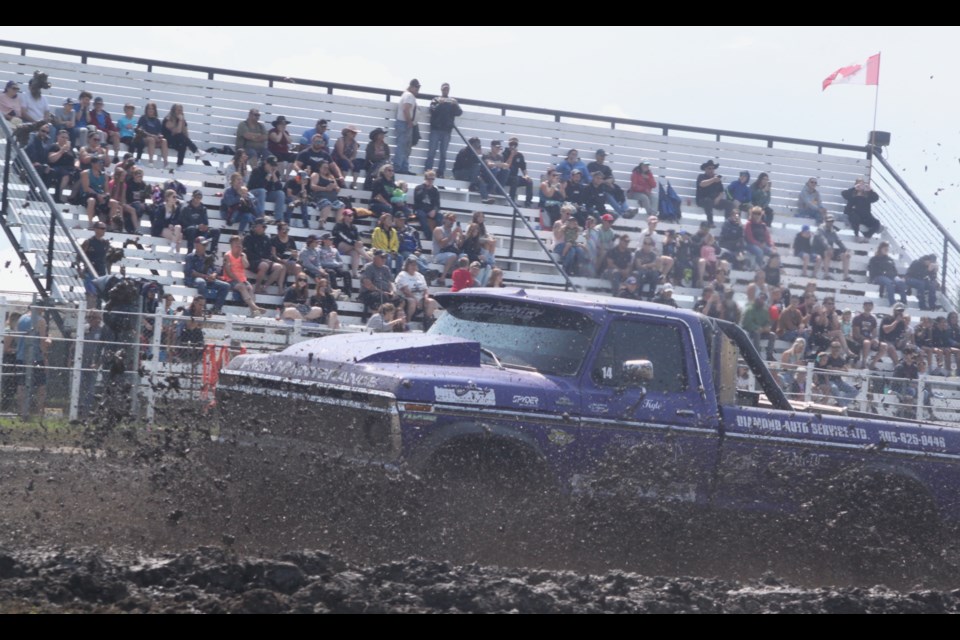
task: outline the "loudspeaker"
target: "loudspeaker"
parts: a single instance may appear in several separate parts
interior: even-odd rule
[[[874,131],[869,133],[867,143],[874,146],[885,147],[890,145],[891,137],[890,132],[882,131]]]

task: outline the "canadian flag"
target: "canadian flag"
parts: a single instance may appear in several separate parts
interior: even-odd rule
[[[878,85],[879,81],[880,53],[879,53],[868,58],[866,62],[862,64],[855,64],[843,67],[828,76],[822,83],[822,89],[824,90],[832,84],[841,84]]]

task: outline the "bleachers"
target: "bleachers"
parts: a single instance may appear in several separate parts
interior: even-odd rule
[[[842,212],[841,192],[867,171],[867,157],[861,152],[774,148],[753,140],[730,141],[679,135],[660,135],[625,125],[617,128],[557,121],[542,117],[498,114],[466,106],[458,124],[465,137],[479,136],[487,150],[490,140],[517,136],[534,181],[575,147],[588,162],[599,147],[607,150],[607,161],[620,185],[627,189],[632,168],[644,158],[661,182],[669,181],[684,201],[682,222],[660,224],[659,231],[686,229],[693,233],[704,216],[692,202],[700,163],[709,158],[718,159],[725,182],[733,181],[740,170],[769,173],[773,184],[772,205],[777,214],[771,231],[783,260],[783,281],[796,289],[807,283],[790,248],[794,236],[809,220],[793,216],[798,192],[810,176],[816,176],[828,210]],[[54,87],[47,95],[52,107],[84,90],[104,99],[106,109],[118,118],[126,101],[136,105],[138,117],[149,100],[157,103],[162,117],[174,102],[183,104],[192,139],[202,149],[234,145],[236,128],[251,107],[259,107],[264,125],[283,114],[295,139],[321,117],[330,121],[331,144],[338,138],[340,129],[349,124],[360,127],[361,153],[369,130],[382,126],[392,133],[396,104],[382,94],[366,96],[320,93],[312,88],[244,83],[0,53],[7,76],[26,79],[38,68],[47,72]],[[500,198],[493,204],[481,204],[463,181],[438,180],[444,209],[454,211],[464,224],[475,210],[485,211],[487,229],[499,239],[497,260],[510,284],[543,288],[563,288],[566,281],[522,225],[516,225],[513,253],[509,254],[512,209]],[[123,265],[129,274],[155,278],[182,300],[193,294],[182,282],[183,248],[179,254],[171,251],[166,241],[150,237],[146,224],[136,241],[144,248],[128,248]],[[854,253],[849,267],[855,283],[817,279],[817,291],[837,296],[839,306],[857,307],[864,297],[876,300],[878,313],[887,309],[875,285],[866,284],[865,266],[880,239],[854,244],[851,232],[842,228],[840,235]],[[221,253],[237,229],[221,220],[218,207],[225,180],[222,167],[230,159],[217,155],[205,157],[207,164],[189,160],[175,175],[188,189],[201,188],[213,224],[222,229]],[[427,144],[421,141],[409,158],[415,176],[398,176],[408,180],[410,201],[422,174]],[[575,285],[586,290],[606,294],[609,285],[600,278],[574,278]],[[617,221],[616,230],[636,234],[645,228],[644,214],[634,219]],[[359,303],[340,302],[344,324],[360,322]],[[735,271],[732,275],[742,305],[752,273]],[[678,288],[674,298],[689,307],[698,296],[698,290]],[[62,206],[63,214],[75,224],[87,221],[79,207]],[[146,182],[155,183],[171,177],[169,173],[144,166]],[[43,237],[24,232],[24,243],[35,249],[42,247]],[[300,228],[296,219],[290,233],[300,243],[311,231]],[[463,143],[455,136],[448,154],[448,169]],[[257,297],[261,305],[278,305],[280,297],[273,293]],[[524,208],[521,214],[537,227],[539,211]],[[361,190],[343,190],[359,204],[369,195]],[[896,241],[892,254],[904,269],[910,256],[896,252]],[[421,107],[420,127],[424,140],[430,135]],[[553,243],[550,231],[535,232],[548,246]],[[124,234],[107,234],[117,245],[131,237]],[[231,311],[244,315],[247,309],[236,305]],[[361,226],[369,227],[373,221],[360,219]],[[78,240],[90,233],[76,230]]]

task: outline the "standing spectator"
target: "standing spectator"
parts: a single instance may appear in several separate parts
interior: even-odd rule
[[[120,136],[118,128],[112,120],[111,115],[104,110],[104,102],[102,97],[97,97],[93,103],[93,110],[90,115],[91,120],[93,125],[104,134],[105,138],[104,142],[113,146],[114,154],[114,161],[119,163],[119,150]]]
[[[267,154],[268,135],[264,126],[259,120],[261,116],[259,109],[250,108],[247,119],[241,122],[237,128],[235,149],[245,149],[249,158],[255,163],[263,156]]]
[[[22,117],[25,122],[44,122],[53,123],[53,117],[46,97],[42,95],[42,90],[51,89],[47,74],[36,70],[28,84],[28,91],[19,96],[22,109]]]
[[[860,227],[864,226],[864,242],[880,230],[880,222],[872,214],[872,204],[879,200],[878,194],[861,178],[857,178],[854,187],[843,191],[841,195],[847,202],[844,209],[845,214],[857,240],[860,241]]]
[[[169,113],[163,120],[163,134],[168,143],[169,147],[174,149],[178,152],[176,168],[182,167],[186,151],[190,150],[198,161],[203,155],[189,137],[188,125],[184,115],[183,105],[179,104],[173,104]]]
[[[230,238],[230,249],[224,256],[222,280],[228,283],[234,291],[238,292],[244,302],[250,310],[251,314],[255,317],[261,316],[265,310],[257,305],[254,296],[254,291],[247,279],[246,272],[250,265],[247,257],[243,252],[241,236],[237,235]]]
[[[579,169],[584,176],[590,175],[586,165],[579,157],[579,152],[575,149],[571,149],[563,160],[558,163],[556,168],[560,176],[561,182],[565,183],[570,180],[571,172],[575,169]]]
[[[304,131],[299,140],[300,147],[305,147],[313,144],[313,138],[317,135],[321,136],[321,142],[320,147],[329,152],[329,143],[330,139],[327,131],[329,122],[325,119],[319,119],[315,126]]]
[[[384,165],[389,163],[391,158],[391,151],[389,146],[386,141],[386,131],[378,126],[369,133],[370,142],[367,145],[365,152],[366,176],[363,189],[369,190],[373,181],[379,174],[380,170]]]
[[[238,225],[238,232],[242,235],[248,226],[254,221],[256,206],[247,188],[243,183],[243,177],[238,172],[230,175],[230,185],[224,192],[221,204],[221,213],[227,225],[233,224],[235,221]]]
[[[267,146],[268,152],[278,160],[281,176],[285,177],[290,166],[296,159],[296,155],[291,151],[292,142],[292,138],[288,130],[289,121],[282,115],[276,118],[271,124],[272,127],[268,133],[268,142]]]
[[[353,278],[358,277],[360,262],[370,262],[371,257],[364,247],[359,231],[355,224],[353,211],[349,209],[343,209],[340,222],[335,224],[333,231],[333,237],[334,243],[339,252],[350,258]]]
[[[138,162],[141,158],[145,146],[148,153],[148,167],[155,168],[154,157],[157,147],[160,146],[164,171],[168,166],[168,157],[169,143],[163,132],[163,123],[159,118],[157,105],[153,102],[148,102],[145,107],[144,114],[139,118],[136,131],[137,135],[134,141]]]
[[[270,238],[266,236],[266,221],[261,218],[255,221],[252,228],[252,233],[243,238],[243,245],[244,253],[250,263],[248,268],[256,274],[255,294],[265,293],[267,286],[277,285],[278,292],[283,290],[283,285],[285,277],[285,268],[278,258],[274,257]]]
[[[266,206],[268,199],[273,205],[273,215],[276,220],[289,222],[287,215],[286,199],[281,176],[278,170],[278,159],[272,155],[264,158],[260,164],[251,171],[247,186],[249,192],[254,199],[256,216],[261,217],[267,215]]]
[[[93,224],[94,235],[85,239],[81,245],[81,249],[88,258],[96,273],[95,276],[104,276],[108,274],[108,269],[106,260],[110,247],[110,243],[105,234],[107,227],[102,221],[98,221]]]
[[[762,263],[765,257],[771,255],[775,250],[769,230],[763,221],[763,210],[758,206],[750,209],[750,219],[744,229],[745,247],[754,257],[757,263]]]
[[[218,279],[214,256],[207,253],[207,248],[212,242],[203,236],[198,235],[193,238],[193,251],[187,254],[184,263],[184,285],[197,288],[197,293],[206,300],[213,303],[212,314],[222,314],[222,308],[231,289],[230,284],[223,280]]]
[[[87,312],[88,324],[84,332],[83,346],[81,360],[82,371],[80,384],[79,411],[81,418],[88,417],[93,408],[95,399],[96,378],[104,360],[103,356],[105,352],[114,349],[113,345],[106,344],[115,340],[113,331],[103,324],[102,313],[98,310],[91,310]]]
[[[425,163],[425,173],[432,170],[435,156],[439,151],[438,169],[436,175],[442,179],[445,175],[447,150],[450,142],[452,129],[455,123],[455,119],[463,113],[456,99],[449,97],[450,87],[449,83],[442,83],[441,88],[441,95],[433,98],[430,105],[430,135],[428,151]]]
[[[435,228],[433,232],[433,256],[436,263],[443,265],[443,270],[435,286],[445,286],[445,280],[449,275],[459,256],[463,240],[462,230],[456,220],[456,215],[448,212],[444,217],[443,224]]]
[[[203,194],[201,190],[197,189],[192,192],[191,199],[182,207],[180,219],[184,237],[187,242],[188,250],[192,247],[196,237],[203,237],[209,239],[212,253],[216,254],[218,250],[220,237],[220,230],[209,226],[209,220],[207,212],[202,200]]]
[[[899,293],[901,302],[906,304],[907,284],[899,274],[895,262],[889,255],[889,242],[883,241],[878,246],[874,255],[869,259],[867,272],[870,283],[879,285],[881,294],[886,296],[889,306],[893,306],[895,302],[895,296]]]
[[[339,252],[334,245],[334,238],[332,234],[325,232],[320,235],[321,243],[320,252],[320,265],[327,274],[331,282],[335,283],[334,277],[342,279],[342,291],[350,298],[353,294],[352,279],[350,271],[345,265],[342,260]]]
[[[139,220],[135,209],[127,202],[127,186],[126,173],[122,166],[117,165],[114,169],[114,176],[108,183],[108,192],[111,198],[118,203],[120,217],[111,218],[111,223],[114,231],[126,232],[132,234],[138,232]]]
[[[750,173],[744,170],[739,173],[738,179],[729,183],[727,190],[733,201],[734,208],[740,208],[746,210],[750,208],[752,201],[752,191],[749,183],[750,177]]]
[[[433,170],[427,170],[424,175],[424,182],[417,186],[414,191],[414,200],[413,209],[419,223],[421,231],[425,234],[432,234],[433,229],[438,225],[438,218],[440,214],[440,194],[435,185],[436,175]]]
[[[459,151],[454,163],[453,170],[455,179],[470,182],[470,190],[475,190],[479,192],[483,203],[488,204],[495,202],[489,195],[489,191],[492,187],[486,172],[482,172],[481,159],[482,144],[479,138],[474,137],[469,139],[469,145]]]
[[[753,206],[759,206],[763,211],[764,222],[769,227],[772,225],[774,212],[770,206],[771,198],[771,189],[772,185],[770,180],[768,174],[764,172],[759,174],[758,178],[753,184],[751,188],[751,202]]]
[[[366,168],[366,160],[359,157],[359,144],[356,138],[361,131],[356,126],[351,125],[342,129],[341,138],[336,141],[331,157],[344,176],[349,172],[352,178],[351,189],[355,189],[359,173]]]
[[[771,322],[766,293],[760,292],[752,303],[745,311],[740,324],[760,353],[761,349],[761,342],[766,341],[765,357],[769,362],[774,359],[773,353],[776,336],[771,329]]]
[[[800,192],[798,198],[798,205],[797,216],[814,218],[819,226],[824,220],[827,212],[822,203],[822,199],[817,188],[818,182],[816,178],[810,177],[805,186]]]
[[[507,171],[506,183],[509,187],[509,194],[512,201],[516,202],[518,188],[522,184],[525,190],[525,196],[524,207],[528,208],[532,207],[533,189],[533,180],[527,173],[527,166],[524,156],[518,149],[518,138],[512,136],[508,142],[508,151],[504,160]]]
[[[820,226],[814,239],[814,248],[821,255],[823,262],[824,280],[832,280],[829,271],[832,260],[840,258],[842,266],[842,275],[844,280],[850,282],[854,281],[849,276],[850,253],[840,239],[833,225],[835,216],[829,213],[824,216],[824,221]]]
[[[938,308],[936,296],[937,292],[937,258],[935,254],[929,254],[914,260],[908,267],[905,280],[907,286],[911,288],[917,296],[921,310],[934,310]]]
[[[723,177],[715,173],[719,165],[711,159],[700,165],[700,169],[705,172],[698,176],[696,190],[696,202],[704,211],[707,217],[707,222],[710,228],[715,227],[712,211],[716,208],[723,209],[725,216],[734,207],[732,202],[727,199],[723,184]]]
[[[409,163],[409,157],[413,144],[413,134],[416,123],[417,106],[416,97],[421,86],[417,79],[411,79],[407,89],[402,93],[398,104],[395,128],[397,140],[397,149],[393,164],[399,174],[410,174]]]
[[[643,208],[649,215],[654,215],[658,212],[659,198],[658,186],[655,177],[650,169],[650,163],[645,160],[641,160],[633,170],[631,176],[631,186],[628,194],[637,199],[639,206]]]
[[[409,320],[413,320],[418,311],[423,313],[424,324],[427,329],[432,322],[434,314],[437,308],[437,303],[430,297],[426,280],[424,276],[418,272],[418,265],[416,257],[410,257],[405,261],[403,270],[396,276],[395,283],[396,289],[405,300],[406,308],[406,316]]]
[[[6,83],[3,93],[0,96],[0,113],[6,120],[10,122],[14,128],[22,124],[22,106],[19,94],[20,90],[19,84],[11,80]]]
[[[802,259],[802,277],[808,277],[808,270],[812,259],[813,263],[813,277],[816,278],[822,263],[822,256],[814,249],[813,235],[809,225],[803,225],[800,232],[795,237],[793,243],[793,250],[794,256]],[[826,267],[824,270],[826,274]]]

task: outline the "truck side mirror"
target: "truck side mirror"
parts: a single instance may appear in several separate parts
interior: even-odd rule
[[[654,379],[654,369],[651,361],[643,359],[633,360],[624,362],[622,371],[625,383],[642,385],[651,381]]]

